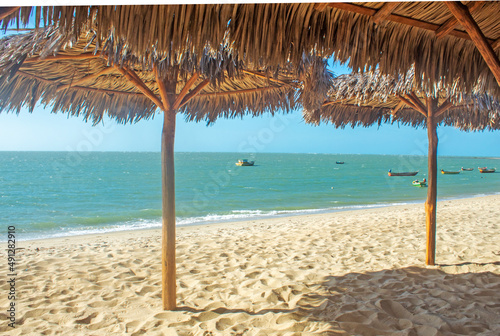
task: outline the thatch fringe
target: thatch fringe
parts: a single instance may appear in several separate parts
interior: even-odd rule
[[[329,123],[341,128],[349,125],[353,127],[362,126],[380,125],[384,123],[398,123],[415,127],[426,127],[426,118],[411,107],[405,106],[396,112],[395,109],[401,101],[399,97],[414,92],[421,98],[425,96],[424,92],[419,91],[416,85],[415,76],[412,67],[406,74],[395,77],[383,75],[378,71],[361,74],[342,75],[334,79],[329,94],[329,100],[333,102],[338,101],[338,104],[324,104],[321,109],[313,110],[304,109],[304,118],[307,123],[317,124],[324,122]],[[456,87],[446,87],[441,83],[437,83],[435,88],[440,88],[435,97],[441,104],[449,100],[454,105],[436,119],[439,125],[451,126],[468,131],[489,130],[500,129],[500,102],[487,94],[467,94],[459,92]]]
[[[52,107],[52,112],[63,112],[82,117],[98,124],[106,114],[122,123],[133,122],[153,116],[158,106],[140,92],[135,84],[122,75],[121,61],[153,95],[161,96],[154,71],[137,63],[135,56],[126,53],[126,48],[121,46],[99,50],[91,33],[87,39],[81,38],[76,42],[59,34],[57,29],[50,28],[4,39],[0,45],[0,111],[14,111],[18,113],[23,106],[32,111],[38,103]],[[193,98],[182,105],[179,110],[189,120],[214,122],[218,117],[236,117],[245,114],[259,115],[266,112],[273,113],[279,110],[287,112],[297,107],[297,91],[301,86],[300,74],[309,76],[311,66],[324,67],[313,72],[324,76],[326,63],[322,60],[304,57],[304,67],[294,72],[289,69],[271,73],[267,71],[250,71],[229,65],[232,61],[228,54],[217,53],[211,55],[203,55],[201,64],[196,64],[188,57],[178,59],[180,63],[171,68],[160,60],[154,67],[169,80],[175,79],[175,94],[179,94],[189,80],[191,91],[184,98]],[[193,89],[201,84],[203,89],[196,97]],[[194,80],[190,81],[193,70],[199,70]],[[315,96],[305,88],[306,95]],[[321,89],[326,93],[328,85]],[[205,87],[208,79],[213,81]],[[90,48],[95,54],[87,53]]]
[[[302,90],[299,98],[304,109],[309,110],[315,110],[320,108],[324,101],[328,99],[328,91],[331,86],[333,77],[333,73],[326,70],[327,66],[326,60],[317,58],[312,60],[307,64],[305,72],[306,74]]]
[[[60,112],[67,113],[72,116],[83,116],[85,121],[90,120],[95,124],[100,122],[105,114],[115,119],[120,123],[135,122],[143,118],[149,118],[153,116],[157,107],[145,97],[141,95],[132,96],[128,95],[111,94],[99,92],[91,92],[74,88],[70,88],[61,92],[57,92],[57,85],[46,84],[38,80],[25,77],[21,75],[17,75],[8,82],[0,82],[0,111],[13,111],[18,114],[23,107],[32,112],[37,105],[45,107],[52,106],[52,113]]]
[[[303,117],[305,122],[308,123],[318,125],[322,122],[331,124],[338,128],[344,129],[347,125],[353,128],[362,126],[363,127],[368,127],[376,124],[380,125],[384,123],[390,122],[390,115],[386,114],[383,109],[377,109],[370,107],[364,107],[352,105],[341,104],[331,105],[320,110],[310,111],[304,111]]]
[[[11,22],[28,24],[30,14],[35,13],[36,22],[59,25],[62,30],[76,38],[80,36],[80,32],[93,28],[96,32],[97,46],[105,45],[111,40],[127,40],[127,50],[145,64],[152,58],[162,59],[169,65],[175,64],[184,53],[202,56],[207,49],[220,51],[221,46],[231,47],[234,62],[244,61],[247,68],[260,68],[264,66],[276,69],[289,62],[297,66],[302,60],[303,55],[333,56],[343,62],[348,61],[354,72],[378,68],[384,73],[394,76],[406,72],[414,63],[418,89],[434,96],[440,90],[433,85],[439,81],[446,86],[456,85],[457,90],[470,93],[479,80],[482,84],[481,89],[496,97],[500,97],[500,87],[472,41],[451,35],[438,39],[433,31],[394,22],[374,23],[370,16],[329,7],[321,11],[316,10],[313,3],[264,3],[257,4],[157,5],[93,6],[63,6],[24,7],[1,21],[4,28]],[[444,2],[402,2],[394,9],[393,14],[426,22],[437,27],[453,17]],[[498,23],[500,1],[487,1],[480,10],[473,12],[473,17],[487,37],[492,40],[500,39],[500,27]],[[355,3],[367,8],[378,9],[384,4],[379,2]],[[500,48],[495,51],[500,57]]]
[[[266,85],[264,80],[255,77],[251,82],[247,81],[242,81],[237,78],[232,79],[228,78],[221,87],[217,88],[213,87],[205,93],[194,98],[180,110],[186,115],[186,120],[199,122],[200,121],[206,121],[210,124],[219,118],[233,118],[242,117],[246,115],[258,116],[267,113],[274,115],[274,113],[282,112],[287,113],[298,107],[296,88],[292,85],[284,85],[280,86]],[[254,87],[260,87],[266,89],[251,92]],[[243,94],[239,93],[244,90],[250,91]]]

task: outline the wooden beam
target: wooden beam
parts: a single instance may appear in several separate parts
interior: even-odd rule
[[[391,114],[394,118],[395,117],[397,113],[406,103],[402,100],[401,100],[394,109],[391,110]]]
[[[328,3],[328,7],[335,8],[347,11],[365,15],[370,16],[372,16],[376,14],[377,10],[370,8],[350,3],[346,3],[337,2],[333,3]]]
[[[20,8],[21,7],[0,7],[0,20],[2,20],[8,16],[12,14]]]
[[[139,92],[127,92],[114,90],[108,89],[104,89],[88,87],[76,86],[71,86],[71,87],[67,89],[73,89],[91,91],[109,94],[112,95],[116,94],[127,95],[140,96],[144,97],[144,94],[143,94]]]
[[[168,96],[167,90],[165,84],[161,78],[160,78],[158,70],[156,64],[153,68],[153,73],[154,71],[156,81],[160,92],[160,95],[164,110],[167,111],[171,109],[171,105]]]
[[[440,25],[435,24],[394,14],[390,14],[386,19],[387,20],[393,22],[407,25],[415,27],[434,32],[439,29]],[[328,6],[334,8],[335,8],[372,17],[378,10],[362,6],[349,3],[329,3]],[[465,32],[456,30],[452,30],[448,34],[459,38],[471,40],[471,37]],[[494,42],[493,40],[489,40],[490,44]]]
[[[204,81],[199,84],[198,85],[198,86],[193,89],[190,93],[186,95],[182,101],[179,106],[179,108],[183,106],[187,103],[193,98],[201,92],[201,90],[207,86],[210,82],[208,79],[205,79]]]
[[[419,108],[424,110],[426,113],[427,115],[427,110],[428,110],[426,106],[416,94],[413,90],[409,95],[412,102],[414,102]]]
[[[8,31],[15,31],[19,32],[24,31],[32,31],[35,29],[33,28],[9,28],[5,30]]]
[[[414,105],[414,103],[407,98],[399,95],[398,98],[407,105],[411,108],[412,108],[418,112],[422,114],[426,117],[428,117],[427,116],[426,112],[425,114],[417,108],[418,107]]]
[[[162,171],[162,301],[164,310],[176,310],[176,252],[175,248],[176,240],[176,235],[175,194],[175,178],[174,155],[175,126],[176,118],[175,110],[169,109],[164,112],[164,120],[162,134],[161,161]]]
[[[97,58],[101,57],[98,55],[94,55],[93,52],[87,52],[89,53],[85,53],[73,55],[64,55],[58,54],[60,55],[49,56],[42,58],[39,56],[28,58],[23,62],[25,63],[30,63],[40,61],[48,61],[69,60],[77,60],[93,58]]]
[[[115,65],[115,68],[126,78],[141,92],[147,97],[151,100],[161,109],[165,111],[164,107],[160,99],[146,86],[142,80],[140,80],[133,70],[131,70]]]
[[[16,75],[20,75],[26,77],[38,80],[47,84],[53,85],[57,85],[57,82],[46,79],[29,73],[27,73],[21,70],[17,70]]]
[[[489,43],[477,24],[473,19],[467,8],[459,2],[453,1],[445,1],[446,4],[452,13],[457,19],[459,23],[463,26],[472,39],[477,48],[496,79],[500,87],[500,61]]]
[[[387,18],[392,12],[401,3],[397,2],[387,2],[372,16],[372,20],[376,23],[379,23]]]
[[[449,19],[436,30],[435,33],[438,39],[439,39],[445,36],[451,31],[459,24],[456,18],[452,17]],[[467,6],[469,9],[470,13],[472,13],[482,7],[485,1],[471,1]]]
[[[290,83],[287,83],[277,79],[270,77],[268,77],[262,74],[247,70],[240,70],[241,72],[255,76],[261,78],[268,80],[272,82],[278,83],[284,85],[286,85],[295,86]]]
[[[435,112],[437,108],[437,100],[430,97],[427,97],[427,127],[429,148],[428,149],[428,189],[427,198],[425,203],[426,219],[426,265],[435,265],[436,239],[436,215],[437,193],[437,148],[438,144],[437,127]]]
[[[422,114],[427,117],[427,110],[426,108],[420,100],[415,94],[414,92],[409,93],[411,94],[406,94],[405,97],[407,99],[413,104],[416,110]]]
[[[436,110],[435,115],[437,117],[444,113],[445,112],[454,105],[453,104],[453,103],[448,99]]]
[[[318,10],[319,11],[323,11],[328,5],[328,3],[317,3],[314,5],[314,9]]]
[[[183,88],[175,100],[172,108],[175,110],[179,107],[182,101],[185,97],[190,89],[199,77],[199,73],[195,72],[189,80],[188,80]]]
[[[321,107],[324,107],[335,104],[338,104],[350,99],[351,98],[344,98],[346,99],[341,99],[333,101],[325,102],[323,103]]]
[[[264,87],[249,89],[245,89],[233,91],[221,92],[208,93],[200,95],[201,96],[205,97],[214,96],[220,96],[237,94],[248,93],[260,92],[269,90],[278,89],[279,89],[279,87],[275,87],[269,86],[268,87]]]
[[[144,82],[132,68],[129,68],[125,66],[122,67],[122,68],[137,81],[141,85],[149,90],[151,90],[146,85]],[[120,66],[118,65],[117,65],[118,67]]]
[[[499,48],[500,46],[500,38],[499,38],[491,44],[492,48],[495,50]]]
[[[275,89],[277,89],[277,87],[264,87],[262,88],[246,89],[234,91],[224,92],[220,92],[208,93],[197,95],[200,97],[204,97],[204,98],[212,96],[223,96],[236,94],[249,93],[260,92]],[[190,99],[194,97],[195,96],[189,96],[192,95],[194,90],[193,89],[186,97],[181,104],[180,107],[184,106]],[[198,86],[198,87],[203,84],[204,84],[204,86],[208,85],[208,79],[206,84],[202,83]]]
[[[77,86],[85,82],[99,77],[99,76],[107,74],[113,71],[115,69],[112,67],[107,67],[102,70],[101,71],[84,77],[79,80],[73,82],[69,84],[63,85],[57,88],[57,92],[64,90],[72,86]]]

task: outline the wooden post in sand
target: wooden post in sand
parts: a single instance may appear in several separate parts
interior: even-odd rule
[[[207,78],[195,87],[193,86],[200,76],[196,71],[177,95],[178,74],[176,69],[171,76],[170,80],[161,77],[157,67],[153,67],[156,83],[159,89],[160,97],[156,95],[132,69],[115,65],[115,68],[145,96],[164,112],[164,120],[162,134],[161,158],[162,182],[162,297],[163,310],[176,310],[176,227],[175,204],[175,181],[174,148],[176,117],[176,111],[190,100],[195,97],[211,82]]]
[[[436,215],[437,193],[437,148],[438,144],[437,127],[437,117],[446,112],[453,104],[449,98],[438,107],[438,98],[426,97],[426,105],[424,105],[414,92],[398,97],[402,102],[419,112],[426,118],[427,124],[428,140],[429,144],[428,153],[428,189],[427,198],[425,203],[426,221],[426,265],[435,265],[436,237]]]
[[[426,235],[427,239],[426,256],[426,265],[435,265],[436,235],[436,214],[437,192],[437,147],[438,143],[436,118],[437,104],[437,99],[433,99],[432,97],[427,97],[427,127],[429,147],[428,148],[428,188],[427,199],[425,203],[426,219]]]
[[[176,224],[175,207],[175,176],[174,153],[175,130],[176,122],[175,98],[177,74],[174,75],[175,81],[170,81],[162,79],[159,74],[158,69],[154,67],[155,78],[160,92],[161,102],[163,107],[164,119],[162,134],[161,156],[162,178],[162,298],[163,310],[176,310]]]
[[[175,181],[174,158],[175,119],[176,115],[175,110],[168,110],[164,112],[164,121],[162,133],[161,161],[162,167],[162,301],[164,310],[174,310],[176,307],[176,253],[175,249],[176,237],[175,228],[176,224],[175,209]]]
[[[176,249],[175,245],[176,241],[175,234],[176,219],[175,214],[175,181],[174,148],[176,116],[175,103],[172,99],[175,99],[177,74],[174,81],[168,81],[161,78],[156,67],[153,68],[155,75],[156,82],[160,92],[160,97],[157,97],[151,90],[139,77],[133,70],[117,66],[114,67],[119,71],[142,93],[158,106],[164,112],[164,120],[162,132],[161,149],[162,193],[162,291],[162,301],[164,310],[172,310],[176,309]]]

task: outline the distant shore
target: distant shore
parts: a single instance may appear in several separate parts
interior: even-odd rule
[[[421,203],[361,210],[184,227],[177,229],[177,311],[165,312],[161,310],[161,237],[159,229],[122,232],[17,242],[15,288],[16,325],[13,330],[5,317],[0,323],[0,331],[13,335],[49,333],[59,335],[109,335],[113,334],[182,335],[198,334],[245,335],[269,334],[276,335],[314,334],[329,335],[453,334],[457,333],[471,335],[500,333],[500,250],[498,243],[500,224],[500,195],[438,202],[437,214],[437,266],[425,267],[425,213]],[[11,301],[4,294],[0,299],[1,307],[8,307]],[[4,282],[2,289],[7,292],[10,285]],[[3,260],[7,261],[6,250],[2,248]]]

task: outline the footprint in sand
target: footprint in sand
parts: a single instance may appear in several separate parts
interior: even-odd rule
[[[97,317],[98,313],[93,313],[84,318],[79,320],[75,320],[75,323],[82,324],[90,324],[95,317]]]
[[[383,300],[376,301],[375,305],[381,309],[389,315],[400,319],[410,319],[413,315],[405,308],[399,303],[395,301],[389,300]]]

